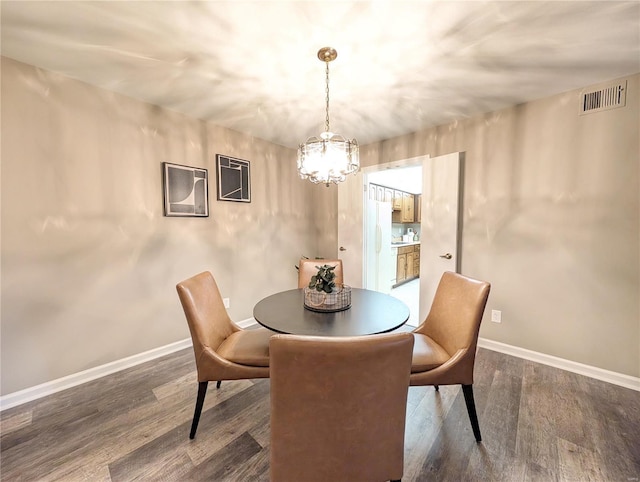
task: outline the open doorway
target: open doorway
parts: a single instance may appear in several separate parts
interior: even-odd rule
[[[419,324],[420,280],[420,246],[421,224],[422,164],[419,159],[415,165],[403,167],[384,168],[367,173],[364,180],[367,190],[364,243],[365,288],[388,293],[404,302],[409,308],[411,313],[408,325],[415,326]]]
[[[452,271],[459,272],[460,264],[462,221],[462,207],[464,176],[464,152],[456,152],[432,158],[427,155],[380,165],[364,167],[338,186],[338,242],[339,256],[343,261],[345,278],[351,286],[358,288],[366,287],[369,267],[366,258],[366,252],[372,240],[367,240],[367,205],[371,193],[368,188],[368,176],[377,171],[422,165],[422,190],[420,207],[419,262],[419,310],[411,308],[411,313],[418,313],[417,318],[411,318],[423,321],[430,308],[437,286],[444,271]]]

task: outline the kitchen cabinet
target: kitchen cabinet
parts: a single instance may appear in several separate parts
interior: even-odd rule
[[[407,276],[406,275],[406,267],[407,269],[406,260],[406,254],[398,254],[397,259],[396,279],[396,283],[398,284],[406,280]]]
[[[411,279],[415,277],[414,270],[414,252],[412,251],[406,254],[406,262],[407,266],[406,271],[406,277],[407,279]]]
[[[392,223],[409,223],[420,222],[420,216],[416,217],[416,212],[419,208],[416,203],[420,202],[420,196],[371,183],[369,187],[368,199],[391,203],[392,207]]]
[[[402,192],[400,191],[394,190],[393,192],[393,196],[392,209],[395,211],[400,211],[402,210],[403,200]]]
[[[414,222],[419,223],[421,222],[421,199],[422,195],[420,193],[419,195],[415,195],[415,213]]]
[[[394,285],[397,285],[409,280],[419,277],[419,268],[420,244],[398,247],[397,250],[397,254],[396,277]]]
[[[413,261],[413,277],[419,277],[420,275],[420,246],[419,244],[414,246]]]
[[[414,195],[406,192],[401,192],[402,198],[401,197],[402,203],[401,210],[394,210],[392,214],[392,222],[397,223],[414,223]]]
[[[414,195],[407,193],[403,193],[403,197],[402,212],[401,218],[403,223],[414,223]]]

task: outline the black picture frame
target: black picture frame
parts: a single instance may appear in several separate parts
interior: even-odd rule
[[[171,163],[163,162],[163,171],[164,215],[168,217],[209,217],[208,185],[208,169],[187,166]]]
[[[217,178],[217,200],[222,201],[245,202],[251,203],[251,188],[250,161],[239,159],[224,155],[216,154]]]

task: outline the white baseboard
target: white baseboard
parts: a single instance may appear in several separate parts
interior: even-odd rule
[[[192,344],[191,339],[189,338],[147,351],[63,377],[12,393],[0,397],[0,411],[70,388],[102,377],[166,355],[191,346]]]
[[[35,386],[5,395],[0,397],[0,411],[14,407],[102,377],[192,346],[191,338],[179,341],[96,367]],[[562,369],[597,379],[634,390],[640,391],[640,378],[614,372],[529,350],[486,339],[479,338],[477,346]],[[251,327],[258,323],[252,318],[235,323],[243,329]]]
[[[547,365],[617,385],[638,391],[640,391],[640,378],[627,375],[595,367],[572,361],[518,347],[482,338],[478,338],[478,346],[480,347]]]
[[[192,346],[191,338],[189,338],[160,347],[80,372],[12,393],[0,397],[0,411],[46,396],[102,377],[114,373]],[[236,323],[242,328],[246,328],[256,324],[255,319],[249,318]]]
[[[236,323],[238,326],[244,329],[251,327],[258,324],[254,318],[248,318],[248,319],[237,322]]]

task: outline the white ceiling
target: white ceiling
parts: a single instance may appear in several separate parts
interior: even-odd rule
[[[202,2],[64,1],[1,1],[1,51],[4,56],[68,75],[86,82],[293,148],[324,129],[324,64],[315,57],[318,49],[327,45],[338,49],[338,59],[330,64],[331,130],[364,144],[611,79],[640,71],[640,2],[452,1],[206,1]]]

